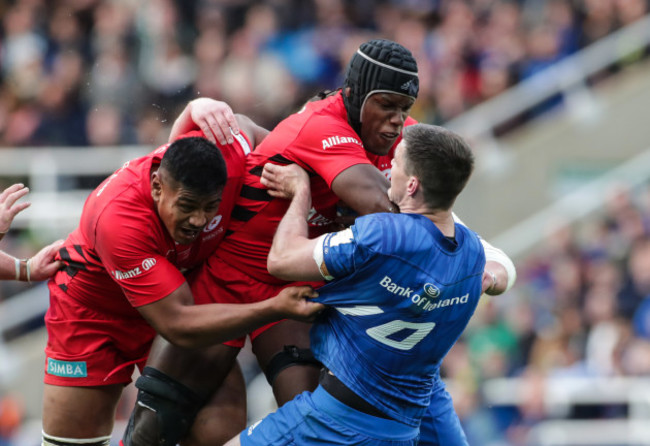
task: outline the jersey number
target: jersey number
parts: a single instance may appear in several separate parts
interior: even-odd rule
[[[429,334],[436,324],[432,322],[428,323],[415,323],[399,320],[396,320],[374,327],[367,329],[366,333],[372,338],[383,344],[402,350],[410,350],[425,337]],[[406,337],[400,340],[391,339],[388,337],[406,329],[414,331]]]

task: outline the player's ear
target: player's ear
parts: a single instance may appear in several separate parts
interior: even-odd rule
[[[418,189],[419,189],[420,183],[418,178],[414,176],[410,176],[407,182],[406,189],[408,195],[413,196],[417,193]]]
[[[151,173],[151,194],[154,202],[159,202],[162,192],[162,183],[160,173],[156,170]]]

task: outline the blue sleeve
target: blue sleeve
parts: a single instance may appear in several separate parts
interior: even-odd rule
[[[323,259],[330,275],[336,278],[341,278],[349,275],[353,273],[368,259],[370,252],[368,248],[368,242],[373,243],[381,231],[371,230],[373,219],[366,216],[357,219],[354,225],[347,229],[326,235],[323,241]]]

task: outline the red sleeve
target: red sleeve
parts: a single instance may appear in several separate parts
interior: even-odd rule
[[[357,164],[371,164],[359,137],[347,124],[343,125],[330,119],[312,119],[304,128],[290,149],[295,155],[295,160],[305,168],[315,173],[325,180],[329,187],[336,176],[346,169]]]
[[[154,302],[169,295],[185,282],[184,276],[166,257],[168,251],[175,253],[173,244],[166,240],[157,216],[149,209],[137,209],[135,205],[128,206],[123,203],[119,206],[113,206],[102,215],[96,226],[96,249],[109,275],[123,290],[131,305],[137,307]]]

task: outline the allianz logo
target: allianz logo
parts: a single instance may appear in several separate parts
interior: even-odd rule
[[[155,266],[157,262],[155,258],[148,258],[142,261],[142,270],[140,267],[136,267],[127,271],[123,271],[115,270],[111,272],[116,280],[123,280],[132,278],[137,276],[143,273],[143,271],[147,271],[151,268]]]
[[[351,143],[363,146],[363,144],[357,139],[353,137],[340,136],[333,136],[322,140],[322,146],[323,150],[325,150],[339,144],[344,144]]]
[[[387,275],[378,283],[389,292],[396,295],[404,297],[410,300],[413,305],[420,307],[425,311],[432,311],[439,308],[447,307],[459,304],[466,304],[469,299],[469,293],[461,296],[439,300],[437,300],[440,295],[440,289],[432,283],[426,283],[423,288],[424,290],[424,295],[419,294],[410,288],[401,286],[396,283]]]

